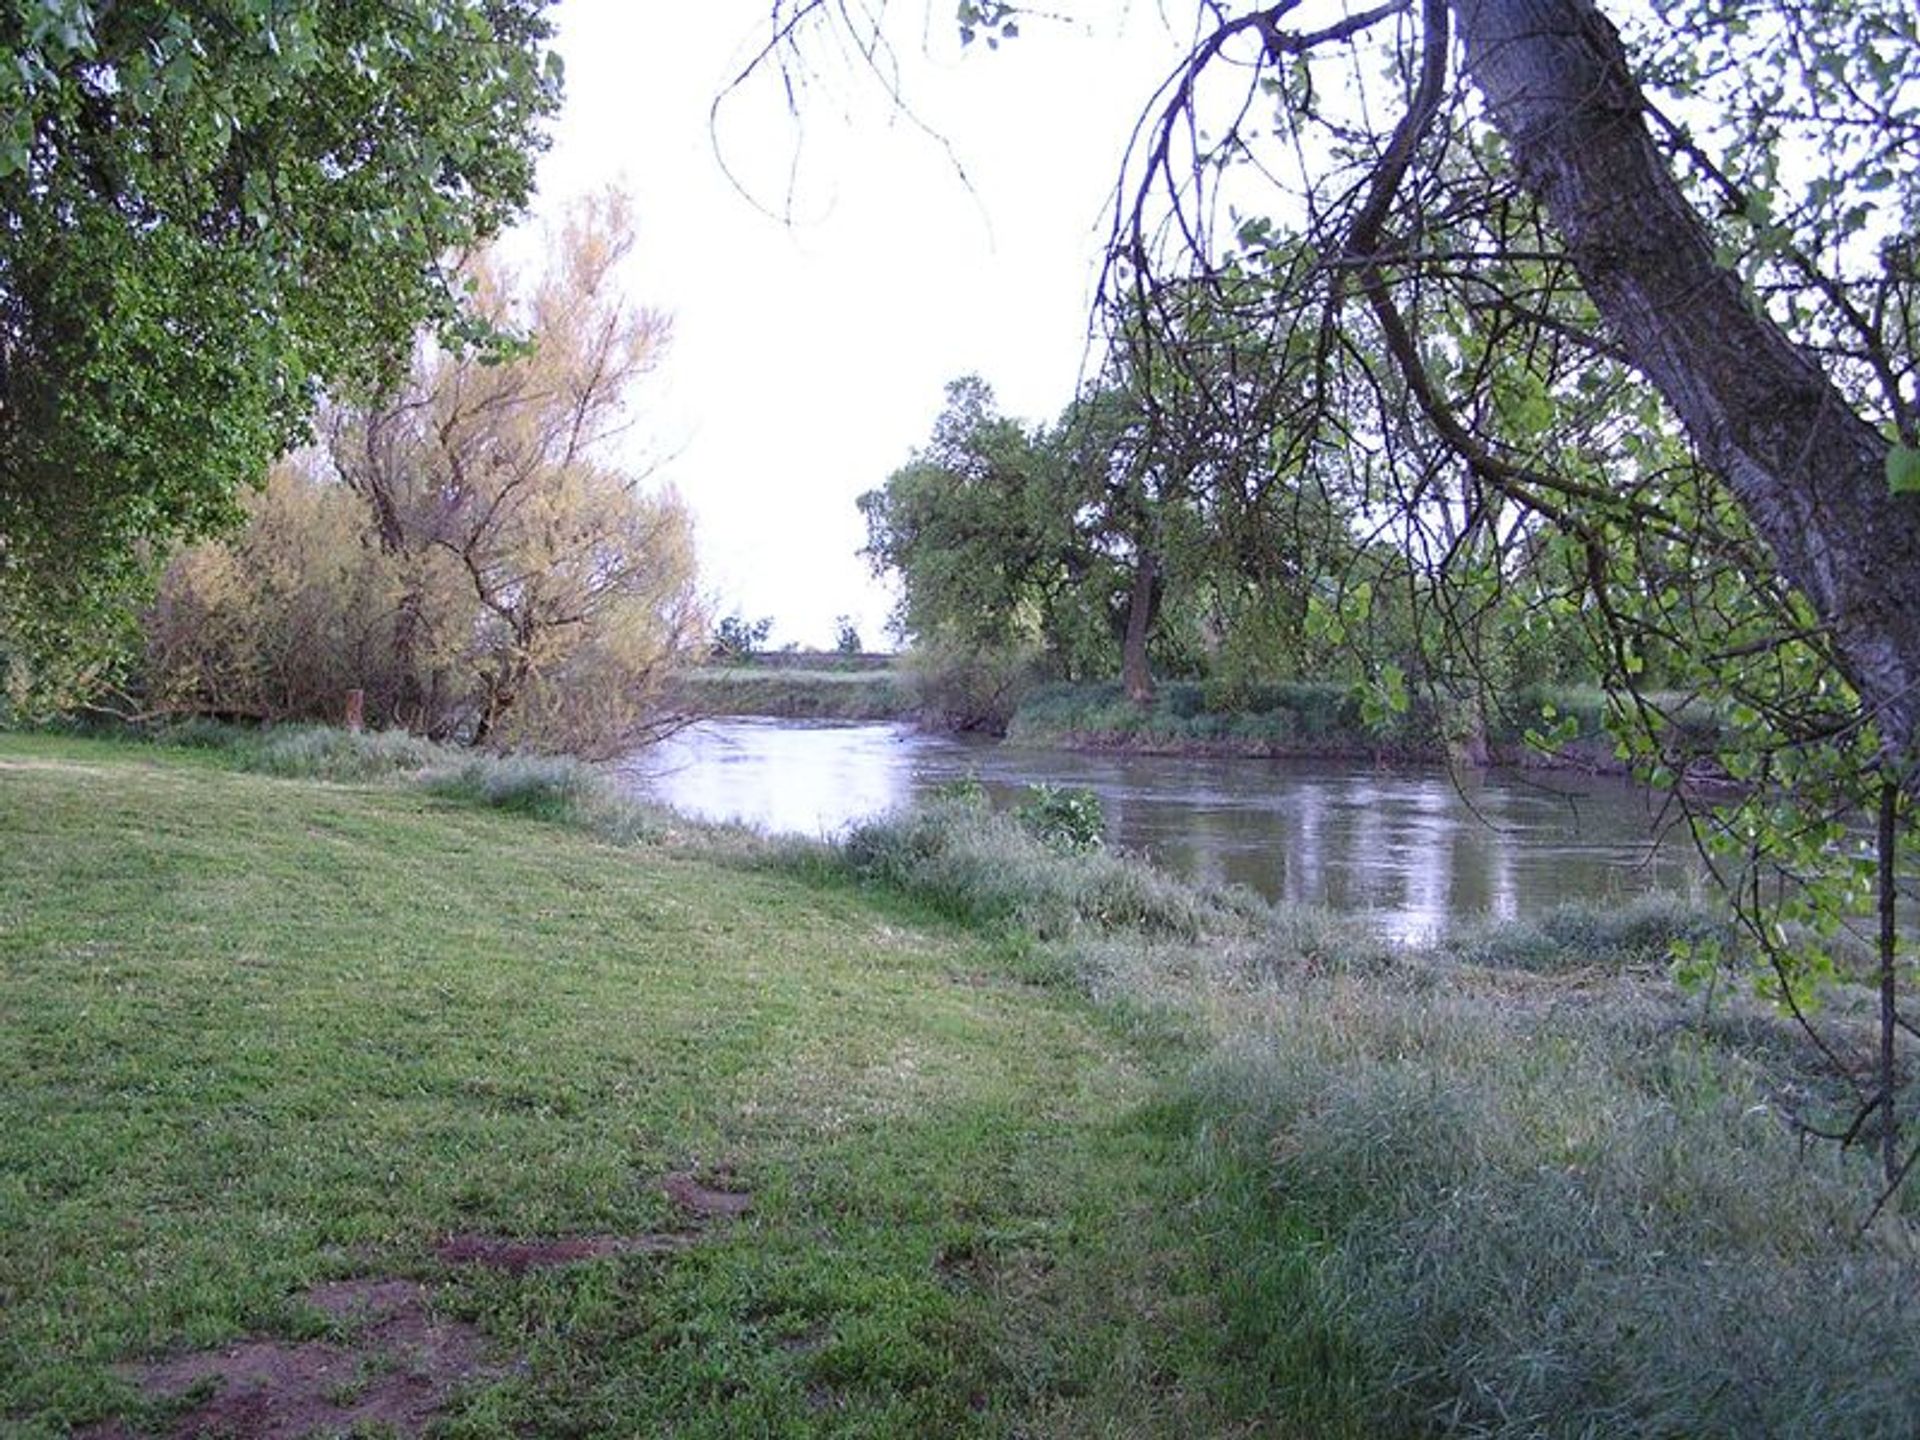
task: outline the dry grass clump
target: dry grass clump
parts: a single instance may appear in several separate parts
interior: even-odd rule
[[[852,828],[837,853],[854,876],[899,890],[963,922],[1020,930],[1047,941],[1082,933],[1132,932],[1189,939],[1249,929],[1266,907],[1249,892],[1189,885],[1135,857],[1103,851],[1067,851],[1032,836],[1015,818],[959,798],[888,816]]]

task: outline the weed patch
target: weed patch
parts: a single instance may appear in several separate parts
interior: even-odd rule
[[[955,919],[989,929],[1027,933],[1043,940],[1058,940],[1083,932],[1137,931],[1195,939],[1210,933],[1248,929],[1265,906],[1248,892],[1191,886],[1132,856],[1052,845],[1016,817],[993,812],[963,797],[854,826],[834,854],[856,878],[906,894]]]

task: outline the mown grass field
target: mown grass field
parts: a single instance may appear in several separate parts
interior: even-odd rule
[[[1120,857],[1054,852],[1002,817],[960,802],[858,828],[842,845],[766,846],[633,810],[568,762],[469,762],[396,737],[207,732],[208,750],[0,735],[0,1431],[32,1438],[192,1435],[223,1387],[161,1385],[217,1354],[334,1365],[311,1390],[316,1414],[398,1391],[381,1333],[433,1340],[458,1385],[383,1434],[511,1436],[1894,1436],[1920,1434],[1920,1206],[1909,1193],[1866,1231],[1872,1161],[1797,1140],[1790,1117],[1821,1119],[1829,1084],[1790,1029],[1756,1007],[1679,993],[1659,977],[1666,940],[1714,920],[1668,907],[1574,911],[1403,952],[1330,918],[1185,886]],[[344,1286],[409,1297],[388,1332],[322,1303]],[[331,785],[259,771],[390,777]]]
[[[45,1436],[122,1411],[166,1434],[166,1408],[143,1407],[117,1364],[255,1335],[301,1336],[320,1323],[296,1298],[317,1279],[372,1274],[420,1277],[521,1368],[448,1412],[448,1434],[1178,1433],[1209,1422],[1203,1397],[1167,1392],[1158,1354],[1173,1338],[1156,1316],[1184,1305],[1178,1257],[1141,1249],[1164,1134],[1150,1107],[1152,1056],[1068,991],[1025,984],[990,943],[839,887],[670,849],[620,850],[557,827],[394,789],[335,787],[235,773],[207,760],[98,743],[0,738],[0,1289],[0,1425]],[[746,1216],[708,1224],[684,1253],[626,1255],[512,1276],[442,1266],[434,1247],[447,1236],[643,1235],[685,1229],[658,1181],[684,1171],[752,1195]]]

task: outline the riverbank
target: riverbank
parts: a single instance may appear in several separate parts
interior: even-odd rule
[[[1025,748],[1250,759],[1323,759],[1575,770],[1620,776],[1628,771],[1605,727],[1606,697],[1594,688],[1563,687],[1524,693],[1469,737],[1418,700],[1404,714],[1369,720],[1352,685],[1303,681],[1262,687],[1228,707],[1212,704],[1204,686],[1189,681],[1162,684],[1150,705],[1135,705],[1117,682],[1040,685],[1021,697],[1003,731],[1007,743]],[[878,656],[857,667],[827,668],[824,657],[770,657],[743,665],[702,667],[683,678],[680,701],[690,714],[856,722],[906,721],[939,729],[940,708],[922,703],[909,680]],[[1529,731],[1545,735],[1570,718],[1574,733],[1549,751],[1529,742]],[[1709,733],[1711,721],[1689,716],[1684,723]]]
[[[695,716],[760,716],[785,719],[845,721],[890,721],[914,719],[914,705],[907,689],[888,665],[867,663],[832,666],[825,657],[804,657],[813,663],[708,665],[688,671],[678,679],[675,704]]]
[[[1857,1243],[1871,1168],[1795,1142],[1777,1107],[1816,1103],[1820,1081],[1788,1028],[1731,1003],[1702,1009],[1657,978],[1666,941],[1700,919],[1666,907],[1587,911],[1402,951],[1322,916],[1183,885],[1113,855],[1063,856],[964,802],[856,829],[842,845],[769,844],[625,804],[568,762],[478,762],[391,737],[204,734],[205,750],[0,736],[1,1001],[16,1039],[0,1056],[0,1285],[9,1299],[0,1410],[25,1435],[162,1433],[246,1385],[207,1357],[245,1353],[283,1379],[338,1363],[312,1412],[331,1424],[420,1370],[453,1433],[1229,1435],[1911,1433],[1920,1419],[1908,1202]],[[410,1336],[421,1364],[396,1370],[381,1345]],[[163,1398],[195,1374],[211,1392]]]
[[[1199,683],[1175,682],[1160,685],[1150,705],[1135,705],[1118,683],[1043,685],[1022,699],[1006,731],[1009,743],[1038,748],[1117,750],[1131,753],[1273,759],[1301,758],[1581,768],[1596,773],[1625,773],[1604,727],[1605,701],[1600,691],[1581,689],[1529,692],[1467,736],[1457,723],[1450,727],[1428,702],[1416,700],[1404,713],[1369,719],[1353,686],[1327,682],[1302,681],[1261,687],[1229,707],[1215,705]],[[1549,754],[1528,743],[1528,731],[1544,733],[1566,718],[1576,726],[1573,736]]]

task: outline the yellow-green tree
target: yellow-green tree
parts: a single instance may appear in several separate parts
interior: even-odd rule
[[[530,336],[504,357],[421,342],[407,378],[376,406],[335,408],[326,423],[326,475],[280,477],[235,541],[186,553],[171,568],[154,614],[154,683],[173,703],[273,717],[337,709],[340,689],[363,688],[373,719],[478,744],[605,753],[641,741],[658,723],[668,673],[702,644],[706,622],[697,598],[690,515],[673,491],[651,491],[615,451],[634,382],[655,364],[668,333],[665,318],[622,297],[616,271],[631,247],[632,221],[625,200],[611,194],[579,205],[556,237],[547,269],[526,280],[491,256],[465,266],[473,310],[499,329]],[[330,615],[337,641],[305,668],[316,683],[268,690],[231,685],[277,648],[267,637],[303,612],[288,596],[332,595],[305,608]],[[217,656],[166,642],[165,620],[192,600],[210,632],[237,636]],[[324,646],[308,624],[301,644]],[[232,676],[224,694],[209,684]]]

